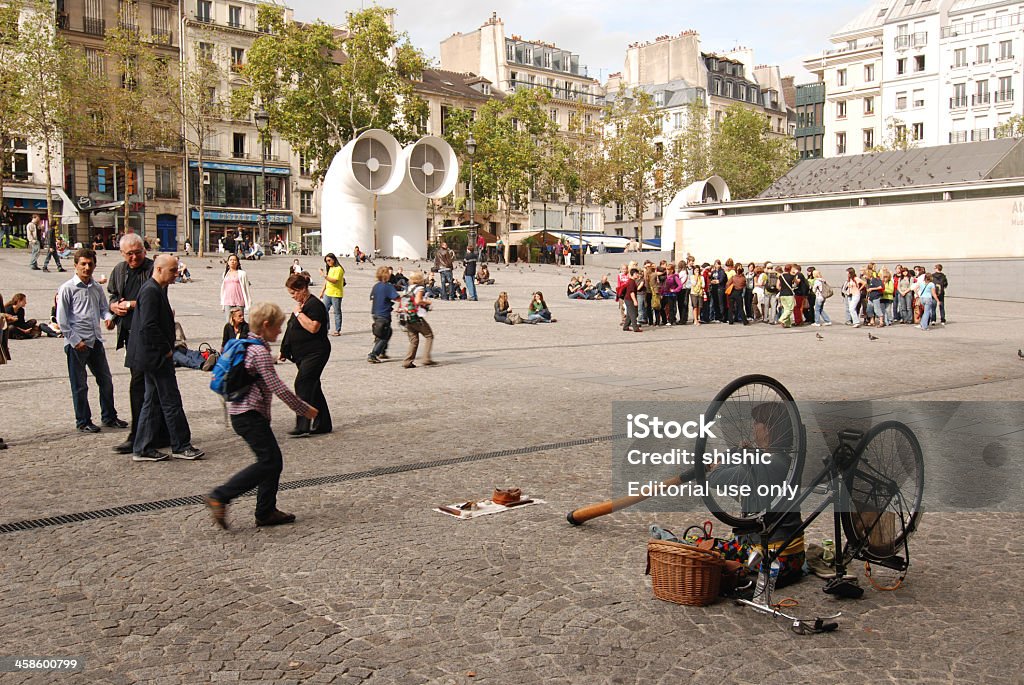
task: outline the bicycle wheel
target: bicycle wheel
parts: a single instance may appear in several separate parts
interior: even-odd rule
[[[841,518],[843,527],[853,549],[862,548],[861,556],[871,560],[891,559],[899,554],[900,549],[919,524],[924,482],[923,451],[912,429],[899,422],[889,421],[874,426],[863,438],[857,448],[857,460],[851,471],[844,475],[844,504]]]
[[[703,498],[707,507],[716,518],[733,527],[746,527],[768,512],[784,512],[789,498],[781,491],[758,493],[757,486],[791,484],[798,485],[806,450],[805,434],[799,411],[789,391],[775,379],[762,375],[749,375],[734,380],[718,393],[705,413],[706,419],[716,421],[710,431],[714,436],[698,436],[695,447],[695,478],[698,483],[707,482],[710,488]],[[704,464],[703,456],[744,451],[771,452],[770,464]],[[749,487],[749,494],[739,491]]]

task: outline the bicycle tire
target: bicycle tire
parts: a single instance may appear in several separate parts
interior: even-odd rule
[[[703,435],[697,438],[695,448],[695,477],[698,483],[706,482],[712,485],[702,499],[714,517],[735,528],[747,527],[767,513],[785,511],[782,497],[766,498],[747,498],[744,504],[735,498],[716,494],[716,485],[740,485],[767,480],[747,468],[745,473],[738,467],[730,467],[732,475],[718,469],[709,469],[702,458],[706,452],[727,449],[731,451],[756,446],[754,411],[762,413],[766,407],[770,416],[767,432],[775,437],[772,445],[760,445],[773,453],[772,482],[799,483],[806,451],[806,437],[799,411],[791,394],[779,381],[764,375],[748,375],[736,379],[724,387],[714,398],[705,414],[707,418],[715,417],[714,441]]]
[[[895,557],[920,523],[924,481],[923,451],[913,431],[902,422],[887,421],[873,426],[856,447],[857,460],[851,472],[843,474],[843,509],[841,516],[842,526],[853,549],[861,549],[860,557],[867,561],[878,561]],[[893,513],[893,534],[889,535],[886,530],[887,523],[871,523],[886,513]],[[879,490],[880,483],[889,489]],[[868,535],[866,526],[871,527],[872,533]]]

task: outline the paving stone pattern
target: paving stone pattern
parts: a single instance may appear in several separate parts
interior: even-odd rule
[[[88,668],[79,674],[0,674],[0,683],[636,683],[1020,683],[1018,587],[1022,578],[1024,514],[928,513],[912,542],[913,566],[905,588],[843,603],[824,595],[813,577],[787,590],[804,616],[844,611],[838,633],[799,638],[787,626],[722,601],[708,608],[686,608],[654,600],[644,574],[646,527],[653,522],[680,529],[703,516],[625,511],[573,529],[563,520],[567,511],[610,494],[610,442],[597,442],[282,492],[280,506],[300,517],[296,526],[255,529],[250,497],[231,505],[232,531],[215,530],[201,506],[187,506],[0,535],[0,655],[84,656]],[[332,436],[284,441],[291,419],[277,402],[273,427],[282,437],[287,481],[605,436],[611,432],[611,401],[626,399],[708,400],[733,377],[757,371],[778,377],[800,399],[1021,399],[1024,364],[1015,357],[1024,333],[1024,305],[952,300],[948,327],[925,333],[907,327],[876,332],[880,341],[839,325],[825,330],[819,343],[810,328],[785,332],[768,326],[671,328],[623,334],[611,302],[567,302],[563,293],[569,270],[550,267],[494,268],[497,285],[480,289],[484,302],[439,303],[431,315],[439,367],[404,370],[398,362],[368,365],[370,268],[346,264],[345,326],[324,376],[337,430]],[[252,459],[244,444],[224,426],[222,408],[200,372],[178,370],[195,442],[209,453],[201,462],[136,463],[109,450],[125,436],[120,430],[89,437],[75,433],[61,341],[13,342],[14,363],[0,370],[0,433],[12,446],[0,454],[4,471],[0,523],[204,493]],[[191,341],[219,341],[218,264],[189,257],[195,284],[171,286],[172,301]],[[440,503],[487,495],[495,485],[517,485],[549,504],[462,522],[428,510]],[[27,271],[25,252],[0,251],[0,293],[27,292],[31,317],[41,318],[62,275]],[[559,323],[506,327],[492,322],[492,299],[503,288],[521,313],[534,289],[543,289]],[[291,258],[246,263],[258,298],[290,305],[282,285]],[[127,373],[108,343],[121,415],[128,415]],[[397,327],[390,355],[400,360],[406,341]],[[831,537],[829,528],[816,524],[810,538]],[[1007,427],[993,424],[976,428],[990,436]],[[116,258],[101,255],[101,271],[109,272]],[[287,382],[295,373],[278,366]]]

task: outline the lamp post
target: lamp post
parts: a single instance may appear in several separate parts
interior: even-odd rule
[[[266,200],[267,195],[266,182],[266,154],[265,135],[269,128],[270,116],[262,105],[254,116],[255,123],[259,133],[261,158],[261,182],[262,194],[260,206],[259,232],[262,247],[268,244],[269,225]]]
[[[477,144],[471,132],[466,142],[466,147],[470,163],[469,205],[470,221],[470,236],[468,249],[472,250],[476,250],[477,236],[477,229],[475,221],[475,199],[474,176],[474,160]]]

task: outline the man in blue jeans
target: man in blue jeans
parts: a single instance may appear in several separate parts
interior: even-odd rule
[[[452,300],[456,299],[454,284],[453,271],[455,257],[455,253],[448,246],[443,240],[435,256],[435,264],[441,279],[441,299],[446,300]]]
[[[477,256],[475,252],[468,246],[464,258],[464,278],[468,301],[478,301],[475,280],[476,276]]]
[[[80,432],[97,434],[101,430],[93,423],[88,398],[87,369],[92,372],[99,388],[102,424],[111,428],[126,428],[128,423],[118,418],[114,404],[113,383],[103,345],[101,323],[109,330],[113,329],[114,323],[102,286],[91,278],[96,264],[96,253],[90,249],[80,249],[75,254],[75,276],[59,288],[57,298],[57,320],[64,335],[66,353],[77,427]]]

